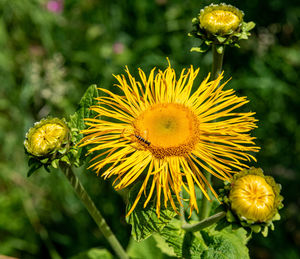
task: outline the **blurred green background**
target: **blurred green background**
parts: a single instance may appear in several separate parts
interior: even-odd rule
[[[134,75],[140,66],[148,74],[153,66],[165,69],[167,65],[166,57],[170,58],[172,65],[178,71],[191,64],[201,68],[200,81],[211,68],[211,53],[202,54],[189,52],[190,48],[199,42],[186,36],[192,28],[191,19],[198,14],[199,10],[213,1],[155,0],[151,1],[131,0],[127,1],[67,0],[48,1],[44,0],[0,0],[0,197],[0,254],[24,258],[58,258],[57,253],[63,258],[67,258],[93,247],[105,247],[111,249],[61,173],[55,170],[50,174],[42,170],[30,178],[26,178],[27,160],[24,154],[23,143],[25,134],[34,122],[48,115],[66,117],[74,112],[82,94],[89,85],[95,83],[101,87],[112,88],[115,81],[112,75],[122,73],[126,64]],[[250,101],[246,108],[257,112],[258,128],[253,133],[262,149],[257,156],[258,166],[282,184],[285,206],[281,214],[283,219],[275,224],[275,229],[266,239],[256,234],[249,244],[251,258],[299,258],[300,236],[299,190],[300,148],[300,71],[300,0],[275,0],[269,1],[249,0],[245,1],[226,1],[245,11],[245,21],[254,21],[257,25],[250,39],[241,43],[241,49],[227,48],[224,61],[225,78],[232,78],[227,87],[235,88],[239,95],[247,95]],[[131,228],[124,222],[125,206],[121,196],[112,189],[110,182],[105,182],[84,168],[80,168],[76,172],[124,246],[128,245]]]

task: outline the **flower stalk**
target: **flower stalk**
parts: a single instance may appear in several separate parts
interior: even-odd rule
[[[225,217],[226,216],[226,212],[222,211],[222,212],[217,213],[207,218],[206,218],[199,222],[194,224],[190,224],[186,223],[187,224],[182,224],[182,229],[188,232],[193,232],[200,231],[200,230],[208,227],[219,221],[221,219]]]
[[[127,259],[129,258],[122,246],[119,242],[106,222],[104,218],[96,207],[94,203],[77,177],[70,166],[67,166],[61,163],[60,167],[66,177],[74,189],[77,195],[88,211],[91,216],[94,220],[98,226],[101,232],[109,243],[114,251],[120,259]]]
[[[212,73],[211,77],[213,81],[214,80],[221,74],[222,70],[223,61],[224,53],[224,48],[220,54],[215,43],[212,47],[213,54]],[[204,198],[203,197],[200,210],[200,214],[199,216],[200,220],[204,219],[208,217],[210,211],[210,207],[211,207],[208,199]],[[211,184],[211,175],[210,173],[206,171],[205,174],[205,176],[208,182]]]
[[[217,45],[216,47],[216,44],[213,44],[212,48],[213,54],[212,75],[212,80],[214,80],[221,74],[222,70],[223,61],[224,53],[224,46],[223,48],[221,52],[221,54]]]

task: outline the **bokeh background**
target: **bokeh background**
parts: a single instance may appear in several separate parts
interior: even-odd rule
[[[25,134],[34,122],[48,115],[67,117],[75,111],[77,103],[87,87],[94,83],[102,87],[112,88],[115,81],[112,74],[123,73],[126,64],[134,75],[140,66],[147,74],[153,66],[164,69],[167,65],[166,57],[170,58],[172,64],[178,71],[192,64],[196,67],[201,67],[200,80],[210,71],[212,57],[210,52],[203,54],[189,52],[190,48],[199,42],[186,35],[192,29],[191,20],[200,9],[213,1],[179,0],[131,0],[127,1],[107,0],[58,0],[54,1],[38,0],[0,0],[0,237],[0,254],[24,258],[67,258],[93,247],[105,247],[111,249],[61,173],[55,170],[50,174],[42,170],[28,179],[26,175],[27,169],[27,159],[24,154],[23,142]],[[299,224],[300,220],[299,206],[300,150],[300,5],[299,0],[242,1],[226,1],[245,11],[245,21],[252,20],[257,24],[250,39],[241,43],[241,49],[227,47],[224,60],[225,78],[232,78],[227,87],[235,88],[239,95],[247,95],[250,101],[246,108],[257,112],[258,128],[253,133],[262,149],[257,156],[258,166],[263,168],[266,174],[272,175],[283,186],[282,193],[285,198],[281,221],[275,223],[275,230],[266,238],[256,234],[249,244],[251,258],[299,258],[300,234]],[[112,189],[110,182],[105,182],[83,167],[76,172],[124,246],[129,244],[130,228],[124,221],[125,206],[121,196]]]

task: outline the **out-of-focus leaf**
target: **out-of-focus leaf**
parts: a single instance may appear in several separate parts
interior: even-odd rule
[[[160,210],[160,218],[157,217],[155,204],[150,202],[145,209],[143,206],[146,197],[142,196],[138,204],[134,210],[126,219],[127,223],[131,224],[132,228],[131,234],[136,241],[140,241],[149,237],[152,233],[157,232],[159,233],[170,221],[176,214],[173,209],[169,208],[162,207]],[[127,207],[127,212],[130,210],[133,204],[140,189],[140,184],[136,184],[131,190],[129,195],[129,199]]]
[[[113,259],[113,257],[110,252],[105,249],[93,248],[89,250],[81,253],[70,258],[73,259],[108,259]]]
[[[162,236],[157,233],[155,233],[151,236],[154,238],[156,242],[156,246],[165,254],[169,256],[176,256],[176,255],[173,248],[169,245],[168,244],[164,239]]]

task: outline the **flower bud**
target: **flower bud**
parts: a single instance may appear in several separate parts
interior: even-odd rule
[[[230,5],[220,4],[222,5],[211,5],[206,7],[200,11],[199,19],[200,23],[200,27],[204,29],[208,32],[212,34],[224,35],[229,34],[237,30],[242,23],[243,19],[244,13],[238,9]]]
[[[39,122],[35,123],[34,127],[32,127],[26,135],[26,138],[24,144],[27,152],[31,155],[35,157],[43,157],[56,156],[57,152],[63,153],[69,146],[70,132],[68,127],[64,121],[57,118],[51,118],[49,119],[44,119]]]
[[[272,221],[280,219],[280,215],[277,211],[283,207],[282,202],[283,198],[280,194],[281,186],[275,182],[273,178],[269,176],[265,176],[260,168],[259,169],[251,168],[248,170],[244,170],[234,176],[231,182],[226,184],[223,190],[221,190],[221,199],[225,204],[227,208],[227,220],[230,222],[240,222],[242,226],[251,228],[254,232],[258,232],[262,231],[263,235],[267,235],[268,227],[274,228]]]
[[[199,11],[201,12],[192,20],[194,28],[194,30],[188,35],[198,38],[202,40],[202,44],[198,47],[193,47],[191,51],[205,52],[209,46],[213,44],[217,45],[219,50],[218,52],[222,52],[223,46],[228,45],[232,46],[239,47],[238,41],[243,39],[247,39],[250,35],[249,31],[255,27],[255,23],[251,22],[244,22],[243,19],[244,13],[238,9],[230,5],[222,4],[216,5],[212,4]]]
[[[254,175],[247,175],[238,179],[232,184],[232,188],[229,195],[229,199],[231,203],[231,207],[234,212],[241,217],[258,222],[265,222],[269,219],[273,217],[275,195],[273,190],[271,186],[266,181],[262,176]]]

